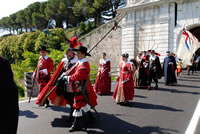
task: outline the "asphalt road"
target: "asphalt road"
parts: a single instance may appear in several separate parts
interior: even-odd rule
[[[200,72],[194,74],[189,76],[184,71],[183,74],[179,80],[177,86],[164,86],[163,79],[159,80],[159,90],[154,90],[148,91],[144,89],[135,89],[135,96],[132,102],[130,107],[117,105],[114,99],[113,101],[111,95],[105,96],[98,96],[98,105],[96,108],[102,118],[96,120],[95,122],[89,125],[87,131],[72,132],[75,134],[98,134],[102,133],[111,134],[184,134],[191,119],[194,111],[199,100],[200,96]],[[30,104],[27,102],[20,102],[19,122],[18,129],[18,134],[64,134],[69,133],[68,130],[71,125],[68,120],[69,112],[69,107],[58,107],[52,106],[48,108],[40,107],[36,105],[33,99]],[[112,90],[113,92],[116,85],[115,82],[112,86]],[[196,132],[200,132],[198,128],[197,128]],[[152,84],[153,88],[156,85]]]

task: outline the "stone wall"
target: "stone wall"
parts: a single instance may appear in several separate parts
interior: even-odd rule
[[[169,21],[168,23],[169,17],[169,5],[167,4],[161,4],[163,5],[155,6],[148,6],[144,8],[144,7],[134,10],[130,10],[128,13],[127,17],[123,19],[122,24],[122,52],[128,52],[130,56],[130,58],[134,58],[136,57],[138,52],[142,51],[146,51],[150,49],[154,49],[162,55],[165,55],[165,53],[168,49],[169,35]],[[163,60],[163,56],[159,59]]]
[[[119,64],[121,53],[121,29],[119,26],[116,30],[112,30],[99,44],[96,48],[95,47],[91,53],[89,53],[93,56],[90,58],[89,56],[88,58],[91,63],[96,63],[98,66],[99,64],[99,60],[101,57],[103,52],[105,52],[107,55],[107,59],[108,57],[111,61],[111,67],[115,67],[120,65]],[[86,35],[80,39],[84,46],[88,47],[88,51],[89,50],[106,34],[112,27],[115,19],[117,21],[122,17],[120,16],[99,27]],[[120,23],[119,24],[120,26]]]
[[[182,28],[185,27],[189,29],[190,27],[199,26],[200,19],[199,9],[200,11],[200,0],[128,0],[129,3],[126,8],[119,10],[120,13],[124,13],[126,12],[129,14],[122,21],[122,53],[128,52],[131,57],[129,58],[135,58],[138,52],[151,49],[156,49],[157,52],[162,53],[160,58],[162,62],[165,56],[167,55],[164,53],[168,50],[176,53],[179,44],[179,40],[181,35]],[[133,5],[135,1],[136,5]]]

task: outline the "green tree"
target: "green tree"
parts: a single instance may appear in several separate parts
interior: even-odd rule
[[[63,22],[64,18],[62,14],[63,12],[61,14],[61,10],[65,10],[62,8],[66,8],[64,6],[63,0],[49,0],[47,4],[47,6],[45,10],[45,15],[46,13],[47,18],[55,20],[56,24],[56,27],[59,28],[63,28]]]
[[[48,23],[47,19],[46,19],[45,15],[37,12],[34,12],[32,15],[33,26],[38,30],[42,30],[45,29]]]
[[[94,17],[93,15],[95,11],[94,6],[93,8],[92,3],[95,1],[93,0],[86,0],[88,1],[84,0],[75,0],[74,6],[72,7],[74,15],[75,14],[78,18],[79,16],[79,21],[82,22],[92,17]]]

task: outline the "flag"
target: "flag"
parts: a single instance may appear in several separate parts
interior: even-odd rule
[[[178,58],[183,60],[183,67],[186,67],[188,65],[192,65],[191,60],[193,55],[198,48],[200,48],[200,42],[198,42],[197,38],[189,31],[184,28],[181,35],[178,49],[177,50],[177,56]]]

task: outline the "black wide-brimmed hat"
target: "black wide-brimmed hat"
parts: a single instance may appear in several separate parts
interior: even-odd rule
[[[87,52],[87,48],[83,46],[79,46],[79,48],[77,49],[71,49],[76,52],[79,51],[83,53],[87,56],[92,56],[88,53]]]
[[[151,53],[155,53],[155,50],[151,50]]]
[[[39,49],[39,51],[44,51],[49,52],[46,47],[47,46],[41,46]]]
[[[166,51],[166,53],[170,53],[170,51]]]

